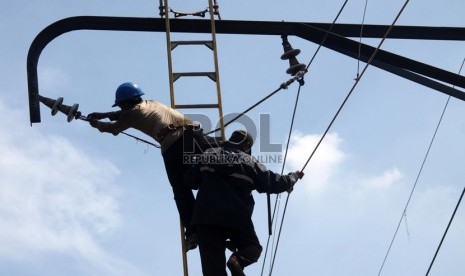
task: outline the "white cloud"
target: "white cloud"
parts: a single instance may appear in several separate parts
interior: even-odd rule
[[[390,187],[397,182],[402,178],[402,175],[400,171],[396,168],[392,168],[385,171],[384,171],[382,175],[376,176],[370,179],[366,179],[362,180],[362,185],[367,187],[380,188],[388,188]]]
[[[402,178],[402,174],[398,168],[392,168],[384,170],[380,175],[367,175],[367,172],[346,172],[342,179],[338,178],[338,173],[347,158],[347,154],[341,149],[342,140],[337,133],[329,133],[321,143],[310,161],[304,171],[306,175],[303,179],[304,185],[309,192],[321,192],[331,183],[337,185],[342,183],[346,186],[349,184],[359,188],[382,189],[386,189],[399,182]],[[291,170],[301,169],[307,161],[320,139],[321,135],[309,134],[311,135],[304,135],[297,132],[292,138],[288,154],[287,167]],[[349,175],[357,175],[356,179],[350,179]]]
[[[326,141],[320,147],[306,169],[304,178],[299,182],[291,195],[286,214],[284,235],[280,244],[281,258],[288,252],[311,259],[311,267],[328,275],[336,275],[345,274],[354,275],[365,270],[365,274],[376,273],[379,269],[402,214],[413,184],[406,179],[413,179],[411,175],[404,175],[401,167],[391,166],[383,168],[381,163],[371,166],[360,164],[346,165],[358,158],[351,158],[341,149],[342,139],[333,133],[328,135]],[[447,224],[461,188],[446,185],[449,183],[419,183],[401,224],[382,275],[399,275],[395,269],[404,266],[403,275],[413,275],[425,272],[425,266],[429,263]],[[457,215],[447,239],[447,246],[442,248],[441,257],[437,265],[443,272],[445,268],[454,272],[440,275],[459,275],[458,271],[463,271],[460,261],[464,253],[464,242],[461,234],[465,224]],[[292,140],[288,166],[293,170],[302,168],[320,136],[299,134]],[[283,273],[295,275],[308,268],[308,263],[297,264],[283,268]],[[284,201],[281,201],[278,218],[280,223]],[[293,261],[289,258],[285,261],[280,260],[284,263]],[[335,261],[342,266],[334,266]],[[374,172],[368,169],[376,168]]]
[[[131,265],[113,256],[102,248],[98,240],[106,237],[121,225],[121,216],[118,209],[118,188],[112,183],[119,172],[117,168],[107,161],[89,157],[64,138],[42,134],[35,128],[30,128],[23,112],[8,109],[0,99],[0,113],[9,115],[3,117],[1,122],[0,147],[0,259],[19,260],[27,260],[37,255],[60,254],[83,260],[84,266],[92,267],[101,275],[128,275],[135,271]]]
[[[342,142],[337,133],[329,133],[325,138],[306,167],[305,172],[306,176],[304,179],[306,183],[305,186],[312,191],[320,191],[327,185],[328,181],[336,171],[337,167],[344,160],[345,155],[339,147]],[[318,142],[321,136],[319,135],[304,135],[300,133],[295,133],[293,136],[288,153],[287,167],[291,170],[300,170],[308,159]]]

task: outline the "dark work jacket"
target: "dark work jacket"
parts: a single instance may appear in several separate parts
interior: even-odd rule
[[[254,229],[253,223],[251,219],[255,203],[251,191],[256,190],[260,193],[280,193],[289,190],[297,180],[297,176],[293,173],[286,175],[280,175],[269,170],[250,155],[239,151],[230,150],[218,147],[207,150],[201,157],[198,163],[194,165],[185,175],[187,181],[191,184],[198,183],[198,191],[194,210],[193,214],[192,225],[211,225],[220,226],[237,229]]]

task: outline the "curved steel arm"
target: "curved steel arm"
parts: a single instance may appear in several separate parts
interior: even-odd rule
[[[43,49],[55,38],[70,31],[81,30],[130,31],[153,32],[165,32],[165,19],[155,18],[113,17],[90,16],[77,16],[63,19],[51,24],[39,33],[31,44],[27,58],[27,67],[29,102],[30,120],[31,124],[40,122],[39,91],[37,72],[38,60]],[[380,51],[374,61],[373,65],[390,72],[440,91],[465,101],[464,93],[435,81],[422,76],[424,75],[437,80],[465,88],[465,78],[455,74],[384,51]],[[331,24],[321,23],[280,22],[262,21],[242,21],[220,20],[215,22],[217,33],[228,34],[269,35],[294,35],[313,42],[319,44]],[[388,38],[407,39],[456,40],[465,41],[465,28],[438,27],[395,26]],[[323,45],[345,55],[358,58],[358,43],[344,37],[359,37],[361,25],[355,24],[335,24],[327,40]],[[210,20],[188,19],[171,19],[171,32],[204,33],[210,33]],[[379,25],[364,25],[363,37],[378,38],[383,37],[389,26]],[[366,61],[374,47],[362,44],[361,60]]]

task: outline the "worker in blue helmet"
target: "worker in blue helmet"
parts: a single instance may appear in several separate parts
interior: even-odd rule
[[[184,183],[181,173],[189,167],[183,161],[188,155],[198,154],[215,145],[219,140],[209,136],[205,136],[201,128],[194,124],[191,120],[181,113],[157,101],[143,99],[144,92],[136,83],[127,82],[120,85],[115,92],[115,100],[113,107],[119,107],[120,111],[90,113],[87,117],[91,126],[102,132],[107,132],[116,135],[129,128],[134,128],[153,138],[160,144],[165,167],[169,181],[172,187],[177,208],[186,233],[186,249],[190,250],[197,246],[195,230],[190,224],[195,198],[191,190]],[[101,121],[107,118],[111,121]]]
[[[117,89],[115,93],[115,102],[112,106],[112,107],[121,106],[119,105],[131,99],[138,99],[143,95],[145,94],[140,88],[137,84],[131,82],[127,82],[122,84],[117,88]]]
[[[283,175],[272,172],[250,155],[253,142],[252,136],[244,130],[233,131],[229,140],[225,142],[219,147],[207,149],[202,155],[198,156],[198,161],[185,174],[186,182],[194,189],[198,189],[192,221],[192,225],[196,226],[203,274],[205,276],[227,276],[226,267],[230,270],[232,276],[244,276],[244,268],[256,262],[261,255],[262,247],[255,232],[252,220],[252,215],[255,203],[252,194],[253,190],[263,193],[279,193],[287,191],[291,191],[297,180],[303,177],[303,173],[298,171]],[[225,254],[226,247],[233,252],[227,262]]]

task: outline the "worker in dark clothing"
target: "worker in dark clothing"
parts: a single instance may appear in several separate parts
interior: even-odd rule
[[[195,230],[190,225],[195,199],[192,190],[185,185],[181,174],[191,166],[182,161],[188,156],[201,153],[210,147],[217,146],[216,139],[204,135],[202,129],[194,125],[191,120],[179,112],[157,101],[142,99],[143,92],[137,84],[130,82],[120,84],[116,91],[114,107],[119,106],[120,111],[102,113],[96,112],[89,114],[87,118],[91,126],[96,128],[101,132],[107,132],[116,135],[129,128],[137,129],[150,136],[160,144],[163,158],[168,178],[173,190],[175,202],[182,222],[186,229],[186,251],[197,247]],[[110,122],[98,121],[109,118]]]
[[[208,149],[205,153],[198,157],[198,162],[185,174],[185,178],[191,181],[193,188],[198,190],[193,216],[192,223],[197,229],[203,276],[226,276],[226,265],[234,276],[244,274],[243,269],[259,259],[262,249],[254,229],[252,215],[255,203],[251,191],[256,190],[260,193],[279,193],[291,190],[296,181],[304,175],[299,171],[283,175],[277,174],[269,170],[250,155],[244,152],[249,152],[253,142],[252,137],[244,131],[235,131],[229,140],[220,147]],[[229,244],[234,246],[233,253],[226,263],[225,251]]]

